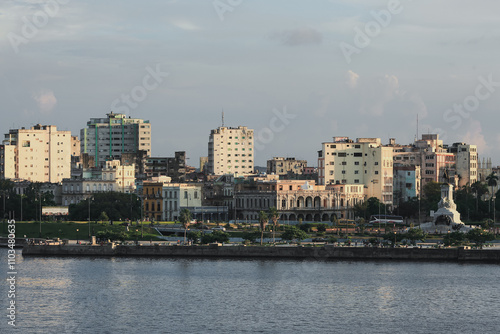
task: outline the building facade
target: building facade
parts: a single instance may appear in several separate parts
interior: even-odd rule
[[[299,175],[303,174],[304,168],[307,168],[307,160],[297,160],[292,157],[283,158],[285,157],[275,157],[272,159],[267,161],[267,174],[275,174],[281,176],[286,176],[290,174]]]
[[[173,183],[164,183],[162,190],[164,204],[163,205],[164,210],[163,211],[162,219],[168,221],[174,221],[178,220],[182,209],[186,208],[193,212],[194,208],[202,206],[202,184]]]
[[[239,126],[238,128],[222,127],[212,130],[209,138],[208,149],[208,156],[207,173],[218,175],[228,174],[239,175],[246,175],[254,173],[254,131],[243,126]]]
[[[186,155],[185,151],[175,152],[175,157],[150,157],[146,158],[145,169],[146,178],[149,178],[163,176],[170,176],[173,182],[178,182],[185,181],[187,172],[186,169]]]
[[[121,159],[122,154],[136,154],[140,151],[145,151],[148,157],[151,155],[151,125],[148,120],[129,118],[123,114],[116,114],[112,112],[107,114],[107,118],[92,118],[87,124],[87,128],[80,130],[81,154],[87,154],[94,157],[95,166],[97,167],[107,160]]]
[[[112,191],[126,193],[134,193],[136,188],[135,181],[135,165],[123,166],[117,159],[112,161],[107,161],[103,168],[77,168],[72,170],[72,177],[62,181],[62,205],[75,204],[92,196],[93,193],[111,192]]]
[[[28,129],[11,129],[4,139],[0,154],[2,156],[1,177],[5,179],[21,179],[36,182],[42,182],[57,183],[70,176],[71,170],[72,136],[70,131],[59,131],[56,126],[38,124]]]
[[[419,198],[421,189],[420,180],[421,182],[421,173],[420,166],[404,166],[394,164],[394,205],[397,206],[401,203],[408,201],[414,198]]]
[[[458,177],[458,186],[462,187],[468,184],[470,185],[479,180],[478,179],[478,159],[477,146],[464,143],[454,143],[449,149],[450,152],[455,154],[456,169],[456,173]]]
[[[294,180],[259,180],[254,184],[250,184],[246,187],[236,187],[235,198],[236,220],[258,221],[260,211],[267,211],[272,207],[276,207],[280,215],[281,223],[295,224],[300,221],[305,222],[329,222],[335,219],[354,219],[354,206],[365,201],[364,186],[359,184],[350,184],[316,185],[314,181]]]
[[[367,197],[375,197],[388,206],[393,204],[393,147],[389,146],[383,146],[379,138],[358,138],[355,143],[347,137],[334,137],[332,142],[326,142],[322,144],[322,150],[318,152],[318,181],[320,185],[345,184],[363,185],[365,189],[365,193]]]

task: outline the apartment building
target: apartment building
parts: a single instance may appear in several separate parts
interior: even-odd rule
[[[455,143],[447,149],[455,155],[456,168],[455,168],[458,179],[458,186],[462,187],[468,184],[470,185],[479,180],[478,179],[478,159],[477,146],[464,143]]]
[[[211,131],[208,146],[208,156],[207,173],[218,175],[228,174],[239,175],[246,175],[254,173],[254,131],[244,126],[240,126],[236,128],[226,127],[220,127]]]
[[[394,205],[397,206],[401,203],[407,201],[411,200],[413,198],[417,198],[420,196],[421,186],[421,171],[420,166],[412,165],[407,166],[394,164]]]
[[[146,158],[144,169],[145,169],[146,178],[149,178],[163,176],[167,176],[171,177],[173,182],[178,182],[185,181],[186,177],[186,155],[185,151],[179,151],[175,153],[175,157],[150,157]]]
[[[108,192],[113,191],[127,193],[134,193],[136,188],[135,181],[135,165],[127,166],[121,165],[119,160],[107,161],[103,168],[77,168],[72,170],[72,177],[67,179],[62,180],[62,205],[75,204],[90,197],[93,193]]]
[[[112,112],[107,114],[107,118],[92,118],[87,124],[87,128],[81,129],[80,133],[81,149],[81,154],[86,154],[94,157],[94,162],[96,167],[100,166],[104,161],[111,160],[120,159],[123,154],[137,154],[141,151],[145,151],[147,156],[151,156],[151,125],[148,120],[130,118],[123,114],[116,114]]]
[[[347,137],[334,137],[332,142],[322,142],[322,150],[318,152],[318,181],[319,185],[346,184],[363,185],[367,197],[376,197],[387,205],[393,205],[393,146],[382,146],[380,138],[358,138],[355,142]]]
[[[57,183],[70,176],[71,170],[72,137],[70,131],[59,131],[56,126],[38,124],[28,129],[12,129],[7,133],[0,148],[1,163],[1,177],[4,179],[21,179],[36,182],[42,182]]]
[[[299,175],[303,174],[304,168],[308,167],[307,166],[307,160],[297,160],[293,157],[286,157],[288,158],[280,157],[273,157],[273,159],[267,161],[267,174],[274,174],[282,176],[285,176],[290,174],[295,175]]]
[[[168,221],[175,221],[179,219],[180,211],[185,208],[189,209],[191,213],[195,213],[197,207],[202,207],[202,184],[172,183],[164,183],[162,189],[163,209],[162,215],[162,219]]]

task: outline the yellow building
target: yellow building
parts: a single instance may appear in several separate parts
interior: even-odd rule
[[[60,182],[65,178],[69,178],[71,173],[72,136],[70,131],[58,131],[56,126],[38,124],[29,129],[11,129],[3,141],[4,147],[2,151],[5,162],[2,168],[2,178],[11,178],[28,180],[34,182],[47,182],[56,183]],[[15,163],[11,164],[13,158]]]
[[[393,147],[389,146],[383,146],[379,138],[358,138],[355,143],[347,137],[334,137],[333,141],[322,143],[322,150],[318,152],[318,180],[320,185],[343,184],[351,184],[364,186],[367,197],[375,197],[381,200],[384,204],[393,205]]]
[[[238,128],[222,127],[212,130],[209,138],[208,151],[208,164],[206,165],[208,173],[218,175],[230,174],[237,175],[246,175],[254,173],[254,131],[243,126],[239,126]]]

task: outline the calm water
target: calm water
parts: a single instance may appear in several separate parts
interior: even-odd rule
[[[13,331],[6,325],[7,281],[0,288],[2,303],[0,333],[236,333],[498,333],[500,326],[499,312],[500,302],[500,266],[487,264],[421,263],[395,262],[325,262],[250,260],[150,259],[136,258],[26,258],[18,257],[17,306],[17,330]],[[6,275],[6,249],[0,249],[0,268],[2,275]]]

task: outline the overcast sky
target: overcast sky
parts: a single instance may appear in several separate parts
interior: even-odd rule
[[[440,133],[446,144],[461,141],[478,145],[480,158],[491,157],[495,165],[500,163],[500,4],[498,0],[389,1],[367,0],[208,0],[170,1],[88,0],[16,1],[2,0],[0,4],[0,68],[1,132],[38,123],[55,125],[77,135],[91,117],[103,117],[111,110],[152,122],[152,152],[154,156],[173,156],[175,151],[187,151],[189,165],[199,166],[199,156],[207,156],[207,142],[211,130],[221,125],[221,113],[224,109],[226,126],[244,125],[256,130],[256,166],[275,156],[294,156],[316,166],[321,143],[331,141],[333,136],[380,137],[385,144],[393,136],[401,145],[414,142],[419,114],[419,133]]]

